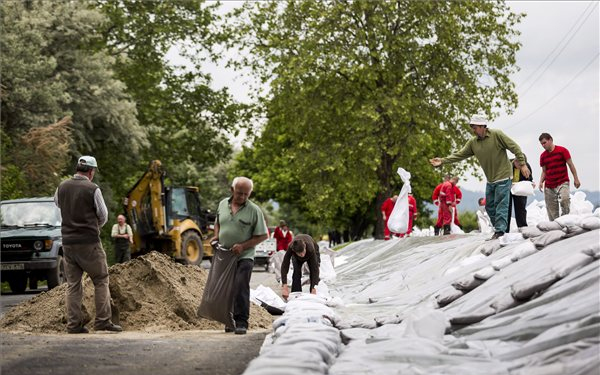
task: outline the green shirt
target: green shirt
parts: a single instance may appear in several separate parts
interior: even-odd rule
[[[245,242],[254,236],[258,236],[267,234],[267,229],[262,211],[256,204],[249,200],[233,215],[231,208],[231,197],[224,199],[219,203],[216,220],[219,226],[219,231],[218,236],[220,244],[227,248],[231,248],[235,244]],[[254,259],[255,253],[255,247],[245,249],[238,258],[243,258]]]
[[[506,150],[511,151],[523,166],[525,163],[525,157],[517,143],[507,136],[502,131],[488,128],[484,138],[480,139],[476,136],[469,140],[463,148],[449,156],[442,159],[442,163],[452,163],[460,161],[472,156],[477,158],[486,176],[488,182],[494,182],[510,178],[512,177],[512,166],[507,155]]]

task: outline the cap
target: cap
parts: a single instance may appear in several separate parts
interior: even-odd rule
[[[94,168],[98,168],[97,162],[94,156],[81,156],[78,161],[78,164],[82,165],[86,165]]]
[[[471,117],[469,124],[472,125],[480,125],[487,126],[488,121],[487,120],[486,116],[482,114],[476,114]]]

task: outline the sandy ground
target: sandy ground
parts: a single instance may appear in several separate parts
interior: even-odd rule
[[[205,273],[196,281],[197,271],[191,273],[179,265],[163,264],[160,258],[146,262],[147,268],[137,265],[136,271],[111,268],[111,293],[115,299],[120,301],[118,306],[125,331],[117,334],[91,331],[91,334],[69,335],[64,333],[62,293],[43,293],[14,307],[2,317],[0,337],[1,345],[0,373],[5,374],[62,374],[69,373],[92,374],[216,374],[241,374],[251,360],[257,356],[266,336],[271,332],[270,323],[274,318],[256,305],[252,305],[250,329],[245,336],[222,332],[222,324],[196,320],[184,309],[195,309],[202,292],[196,285],[206,278]],[[120,274],[128,284],[140,286],[140,281],[130,278],[136,275],[159,284],[157,288],[141,288],[145,298],[129,295],[134,292],[120,284],[113,289],[113,279],[116,283]],[[280,290],[272,273],[265,272],[263,267],[255,267],[250,287],[254,288],[260,284],[271,287],[279,294]],[[138,306],[142,299],[152,301],[151,306]],[[93,317],[93,303],[88,300],[88,310]],[[135,310],[130,306],[132,300],[139,300]],[[177,267],[176,271],[163,272],[166,267]],[[149,313],[158,315],[144,322]],[[40,308],[52,311],[39,312]],[[167,295],[158,290],[168,290]],[[178,313],[172,314],[173,309]]]

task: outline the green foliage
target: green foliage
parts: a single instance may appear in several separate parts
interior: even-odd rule
[[[322,221],[332,225],[351,228],[353,238],[363,235],[371,223],[377,222],[377,236],[381,236],[383,228],[379,207],[388,196],[400,189],[401,183],[394,171],[401,166],[413,173],[411,184],[418,202],[429,198],[432,187],[440,180],[441,172],[430,167],[427,160],[436,155],[443,155],[465,142],[469,135],[466,119],[471,113],[484,110],[490,115],[501,106],[510,112],[517,101],[510,75],[515,69],[515,53],[519,46],[513,39],[517,33],[512,29],[521,17],[511,13],[503,3],[491,2],[341,1],[250,2],[239,12],[246,21],[236,25],[241,48],[251,52],[242,64],[249,66],[262,82],[270,83],[270,94],[262,99],[268,123],[252,149],[246,149],[238,159],[237,170],[252,176],[262,188],[260,194],[283,203],[295,204],[313,222]]]
[[[459,220],[462,228],[465,233],[468,233],[474,230],[478,230],[479,228],[476,213],[471,211],[465,211],[467,212],[463,212],[459,213]]]

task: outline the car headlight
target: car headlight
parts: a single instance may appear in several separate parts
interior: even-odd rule
[[[44,247],[44,242],[40,240],[34,242],[33,246],[36,251],[41,251]]]
[[[45,249],[46,251],[47,249],[47,251],[51,249],[53,244],[53,240],[52,240],[49,239],[44,241]]]

